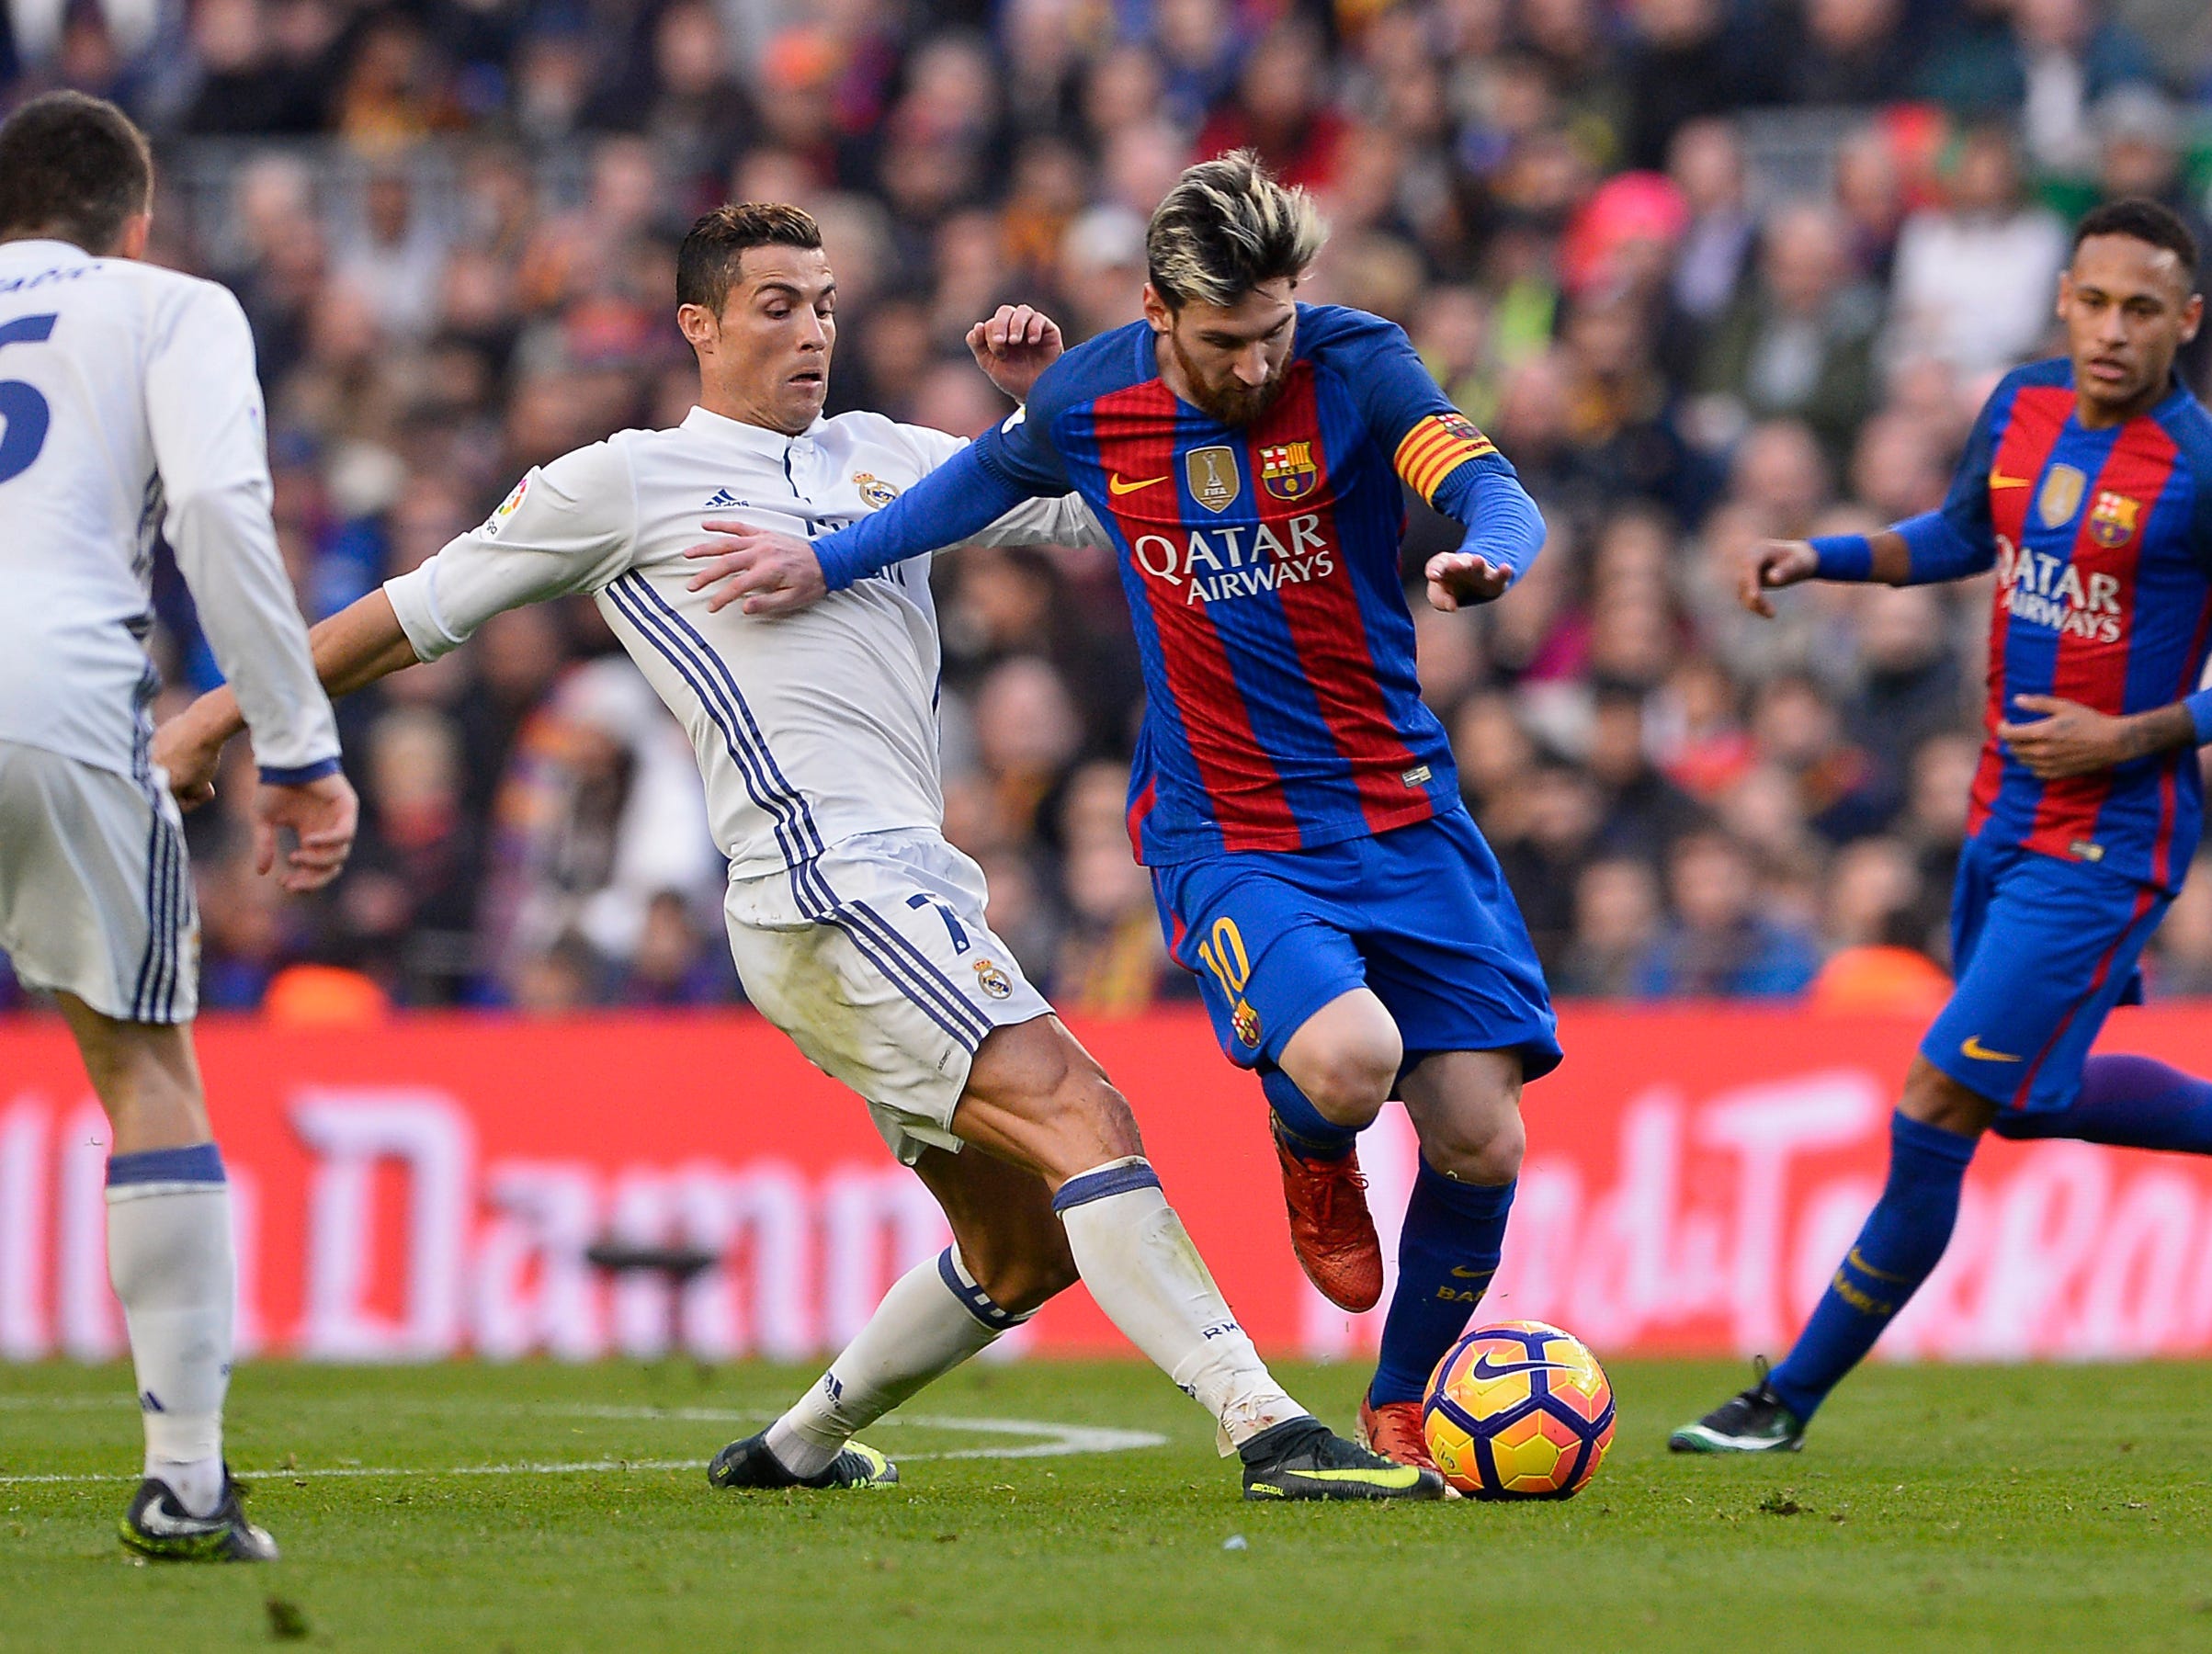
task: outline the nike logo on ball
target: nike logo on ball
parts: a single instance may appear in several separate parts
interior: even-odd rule
[[[1482,1354],[1469,1371],[1469,1376],[1478,1381],[1486,1381],[1539,1370],[1572,1370],[1571,1364],[1536,1360],[1497,1365],[1492,1365],[1488,1354]]]

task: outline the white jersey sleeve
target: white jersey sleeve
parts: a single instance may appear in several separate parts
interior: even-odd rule
[[[386,583],[384,589],[419,660],[436,660],[467,640],[484,621],[499,612],[563,595],[597,592],[630,567],[636,538],[636,493],[628,458],[616,443],[601,441],[529,471],[482,526],[454,539],[417,568]]]
[[[317,680],[305,628],[275,537],[262,404],[250,327],[234,296],[210,282],[167,287],[153,319],[143,379],[147,427],[165,503],[164,527],[220,669],[235,694],[261,769],[279,781],[335,763],[340,747],[329,703]]]
[[[993,546],[1053,545],[1068,547],[1108,547],[1112,542],[1080,494],[1071,493],[1026,501],[962,543]],[[935,470],[969,445],[968,441],[927,427],[902,425],[899,429],[917,447],[925,470]]]

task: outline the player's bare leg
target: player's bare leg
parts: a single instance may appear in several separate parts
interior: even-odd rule
[[[979,1353],[1079,1278],[1065,1234],[1052,1210],[1050,1192],[1038,1174],[981,1152],[953,1153],[935,1147],[923,1150],[913,1168],[946,1212],[955,1242],[895,1282],[866,1325],[831,1365],[819,1382],[761,1436],[725,1448],[709,1478],[723,1486],[874,1486],[895,1478],[897,1473],[873,1450],[852,1442],[856,1433],[933,1381]],[[755,1456],[764,1449],[788,1478],[780,1478]]]
[[[1094,1297],[1124,1334],[1216,1418],[1223,1448],[1243,1457],[1248,1498],[1441,1497],[1444,1484],[1430,1472],[1410,1475],[1333,1437],[1277,1385],[1230,1310],[1145,1158],[1134,1117],[1104,1072],[1054,1016],[994,1030],[980,1048],[952,1127],[965,1141],[1038,1174],[1049,1189],[1074,1261]]]
[[[1517,1050],[1479,1050],[1434,1053],[1407,1072],[1399,1090],[1420,1142],[1420,1163],[1401,1232],[1398,1281],[1384,1327],[1377,1373],[1360,1409],[1360,1435],[1371,1446],[1406,1464],[1431,1464],[1420,1412],[1428,1374],[1467,1327],[1496,1269],[1526,1138],[1518,1106],[1524,1069]]]
[[[230,1370],[235,1267],[227,1183],[211,1136],[188,1025],[124,1022],[103,1015],[72,994],[56,995],[113,1131],[108,1175],[108,1240],[111,1282],[124,1310],[145,1432],[144,1481],[122,1525],[124,1542],[150,1555],[180,1558],[248,1560],[274,1558],[275,1544],[239,1512],[221,1456],[221,1415]]]
[[[1375,1119],[1395,1086],[1403,1048],[1396,1024],[1378,996],[1364,987],[1344,992],[1314,1013],[1289,1037],[1279,1059],[1279,1071],[1263,1075],[1295,1253],[1314,1287],[1337,1307],[1354,1313],[1371,1308],[1382,1295],[1383,1263],[1353,1139]]]

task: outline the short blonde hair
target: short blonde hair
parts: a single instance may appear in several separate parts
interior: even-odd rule
[[[1327,229],[1307,191],[1276,183],[1252,150],[1239,150],[1187,168],[1151,217],[1146,235],[1147,278],[1172,310],[1193,300],[1226,310],[1264,282],[1301,276],[1326,241]]]

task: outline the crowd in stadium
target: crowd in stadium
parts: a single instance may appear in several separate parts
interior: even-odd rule
[[[831,402],[972,435],[1006,412],[959,342],[1001,300],[1041,304],[1073,342],[1138,315],[1145,217],[1188,161],[1245,143],[1322,200],[1334,236],[1300,297],[1370,309],[1402,323],[1439,380],[1514,463],[1551,525],[1547,550],[1506,599],[1472,616],[1418,611],[1425,692],[1451,731],[1469,804],[1506,866],[1558,993],[1596,997],[1796,996],[1842,951],[1873,946],[1945,958],[1945,912],[1979,739],[1990,588],[1808,588],[1764,622],[1736,606],[1731,560],[1760,538],[1873,528],[1940,503],[1974,411],[2003,368],[2053,350],[2050,299],[2074,214],[2102,198],[2155,195],[2201,227],[2212,155],[2212,27],[2195,5],[2081,0],[982,0],[935,6],[886,0],[11,0],[0,37],[0,107],[58,84],[114,96],[154,133],[163,169],[155,256],[230,284],[255,324],[283,546],[310,619],[330,614],[482,518],[526,469],[618,427],[680,420],[697,379],[672,318],[674,249],[694,215],[723,198],[797,200],[821,219],[840,288]],[[402,1004],[689,1005],[740,998],[719,923],[720,873],[686,742],[584,600],[505,614],[462,651],[340,705],[364,829],[348,873],[321,899],[289,901],[246,858],[247,753],[190,828],[203,924],[203,1004],[251,1008],[293,964],[343,967]],[[1064,1009],[1108,1014],[1193,991],[1165,954],[1122,820],[1139,675],[1117,579],[1105,554],[966,550],[939,560],[947,832],[990,875],[993,924]],[[2151,956],[2154,994],[2212,992],[2212,879],[2193,879]],[[213,670],[173,576],[154,641],[174,710]],[[1406,568],[1458,537],[1414,503]]]

